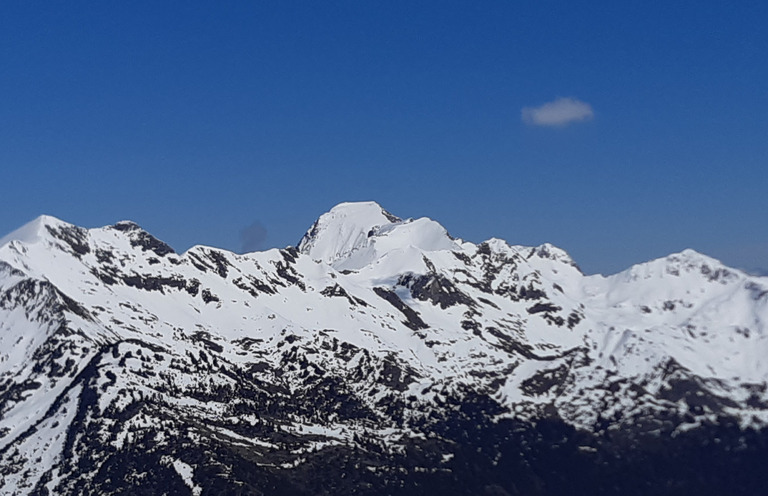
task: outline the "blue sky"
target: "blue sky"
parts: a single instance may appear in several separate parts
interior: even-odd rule
[[[44,212],[89,228],[131,218],[180,251],[199,243],[240,251],[243,228],[260,225],[264,247],[294,245],[316,217],[341,201],[375,200],[400,217],[434,217],[456,236],[476,242],[496,236],[515,244],[553,243],[569,251],[586,272],[612,273],[636,263],[690,247],[742,268],[768,268],[768,33],[767,2],[542,2],[3,2],[0,8],[0,233],[8,232]]]

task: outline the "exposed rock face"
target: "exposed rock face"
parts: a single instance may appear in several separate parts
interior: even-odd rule
[[[450,237],[440,225],[428,219],[402,220],[373,203],[343,204],[320,217],[297,247],[242,255],[200,246],[180,255],[130,221],[90,231],[44,216],[0,240],[0,494],[284,494],[288,495],[389,494],[571,495],[576,494],[762,494],[768,478],[768,359],[768,278],[752,277],[689,250],[608,277],[583,275],[565,252],[552,246],[520,247],[496,239],[477,245]]]

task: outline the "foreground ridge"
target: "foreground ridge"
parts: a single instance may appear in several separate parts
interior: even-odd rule
[[[295,247],[242,254],[199,245],[181,254],[130,221],[88,230],[45,215],[0,239],[0,494],[521,494],[758,494],[767,481],[768,367],[768,278],[750,276],[690,249],[639,265],[613,276],[584,275],[565,251],[551,245],[518,247],[494,238],[478,245],[452,237],[433,219],[400,219],[373,202],[340,204],[319,218]]]

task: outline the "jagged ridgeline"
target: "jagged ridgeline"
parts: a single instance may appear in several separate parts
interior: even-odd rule
[[[296,247],[241,255],[200,245],[180,254],[131,222],[87,230],[45,215],[0,240],[0,494],[285,495],[757,495],[768,488],[768,340],[768,278],[750,276],[690,250],[633,267],[614,276],[584,275],[565,252],[550,245],[523,248],[495,239],[477,245],[454,238],[430,218],[400,220],[374,203],[346,203],[321,216]]]

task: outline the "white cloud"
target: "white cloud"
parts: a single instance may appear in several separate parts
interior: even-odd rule
[[[526,107],[522,109],[522,119],[526,124],[540,126],[563,126],[575,122],[586,121],[592,119],[594,115],[591,105],[574,98],[559,98],[551,102],[549,102],[537,107]]]

